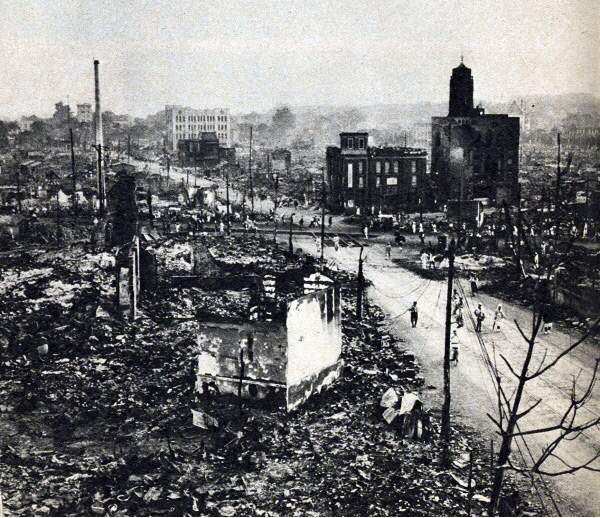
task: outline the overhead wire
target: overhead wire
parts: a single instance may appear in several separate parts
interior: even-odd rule
[[[492,381],[492,385],[500,401],[504,398],[505,401],[509,401],[501,385],[494,375],[495,364],[493,365],[482,337],[480,333],[475,332],[479,344],[483,354],[484,362],[487,368],[490,377]],[[475,319],[470,307],[466,294],[458,276],[457,277],[457,284],[464,300],[473,329],[475,329]],[[550,499],[558,515],[563,516],[544,478],[540,474],[538,476],[544,486],[546,493]],[[531,482],[546,513],[547,509],[539,489],[535,483],[535,474],[531,474]],[[524,437],[519,437],[532,461],[534,460],[532,452],[527,442]],[[527,465],[524,454],[518,440],[515,438],[515,443],[525,466]],[[506,410],[501,403],[499,410],[506,414]],[[519,433],[522,432],[517,422],[516,426]]]

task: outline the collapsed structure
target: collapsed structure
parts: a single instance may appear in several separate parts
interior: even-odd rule
[[[235,394],[240,397],[258,400],[267,400],[271,403],[284,404],[289,412],[308,399],[311,395],[325,389],[339,377],[341,372],[342,331],[341,322],[341,294],[339,285],[334,285],[279,303],[276,276],[268,275],[262,280],[262,297],[251,304],[246,317],[209,319],[199,323],[198,340],[199,351],[197,373],[197,389],[203,393]]]

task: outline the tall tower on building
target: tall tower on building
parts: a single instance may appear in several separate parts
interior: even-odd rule
[[[472,115],[473,107],[473,97],[474,87],[473,78],[471,73],[471,69],[465,66],[461,59],[460,65],[453,69],[450,84],[449,111],[448,116],[453,117],[466,117]]]

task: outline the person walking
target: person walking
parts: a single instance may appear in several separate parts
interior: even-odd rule
[[[387,243],[386,246],[386,256],[389,258],[391,258],[391,253],[392,247],[390,243]]]
[[[496,328],[500,331],[500,321],[504,319],[505,315],[502,309],[502,305],[498,305],[494,315],[494,321],[492,326],[492,330],[493,332]]]
[[[476,295],[478,291],[477,276],[475,275],[471,275],[470,280],[470,284],[472,293],[472,297]]]
[[[333,239],[334,247],[335,251],[337,252],[339,249],[340,239],[338,235],[335,235]]]
[[[482,325],[483,321],[485,318],[485,312],[483,311],[482,304],[479,304],[477,309],[475,311],[475,316],[477,321],[475,331],[479,334],[482,330]]]
[[[451,337],[451,342],[452,356],[450,361],[455,363],[456,366],[458,363],[459,356],[460,340],[457,333],[457,330],[453,330],[453,333]]]
[[[364,235],[366,240],[368,240],[369,230],[368,226],[366,223],[363,230]]]
[[[418,321],[418,313],[417,302],[415,301],[409,309],[410,313],[411,324],[414,329],[417,325]]]
[[[464,319],[462,311],[462,306],[457,304],[454,311],[456,322],[458,328],[462,328],[464,325]]]

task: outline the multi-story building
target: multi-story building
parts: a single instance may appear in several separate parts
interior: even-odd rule
[[[214,132],[203,132],[192,139],[179,139],[177,148],[180,165],[184,167],[212,167],[217,165],[220,159],[219,148],[219,140]]]
[[[86,123],[91,123],[93,120],[93,113],[92,109],[91,104],[87,103],[83,103],[81,104],[77,104],[77,118],[79,122]]]
[[[194,140],[200,138],[201,133],[214,132],[221,143],[224,147],[232,147],[232,126],[230,114],[228,109],[203,109],[199,110],[173,105],[167,105],[165,109],[166,114],[167,136],[167,146],[175,152],[178,148],[177,142],[181,140]]]
[[[341,146],[327,148],[327,180],[329,188],[329,202],[332,208],[363,215],[394,214],[401,212],[412,212],[431,209],[432,201],[427,176],[427,152],[421,149],[402,147],[386,147],[380,148],[368,146],[368,133],[364,132],[340,133]]]
[[[55,124],[63,124],[67,122],[70,116],[71,111],[70,106],[65,104],[61,101],[55,104],[55,112],[52,119]]]
[[[448,117],[432,117],[431,176],[434,187],[438,208],[452,200],[470,200],[478,198],[487,199],[491,205],[514,204],[518,200],[519,192],[518,176],[519,170],[519,148],[520,122],[518,117],[511,117],[506,114],[486,114],[481,106],[473,107],[473,80],[470,69],[461,62],[453,71],[450,83],[450,99]]]

